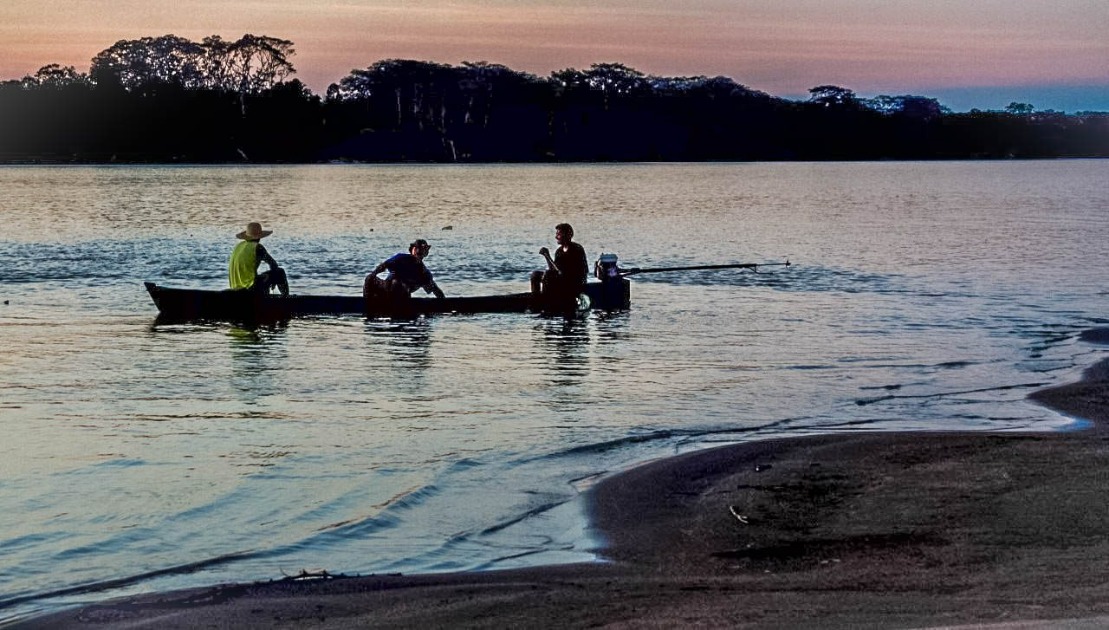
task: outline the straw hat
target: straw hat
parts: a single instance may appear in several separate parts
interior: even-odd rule
[[[237,234],[237,238],[245,240],[258,240],[273,233],[269,230],[263,230],[260,223],[256,222],[252,222],[247,225],[245,230]]]

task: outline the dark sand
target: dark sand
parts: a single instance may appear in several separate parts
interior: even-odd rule
[[[225,586],[129,598],[30,620],[24,628],[131,628],[592,627],[906,628],[1001,623],[1005,628],[1109,628],[1109,360],[1088,370],[1080,383],[1038,392],[1032,398],[1063,413],[1095,421],[1091,429],[1066,433],[862,433],[775,440],[713,449],[645,465],[600,483],[590,495],[595,525],[608,536],[611,562],[480,573],[301,580]],[[1090,331],[1087,341],[1107,342],[1109,331]]]

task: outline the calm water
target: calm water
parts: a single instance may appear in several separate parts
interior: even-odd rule
[[[786,435],[878,429],[1059,430],[1070,421],[1024,401],[1033,389],[1072,380],[1104,350],[1077,342],[1077,334],[1109,317],[1109,161],[1034,162],[543,166],[3,167],[0,176],[0,619],[131,593],[328,569],[332,573],[415,572],[492,568],[589,559],[596,544],[585,525],[579,493],[597,478],[645,460],[722,443]],[[521,290],[560,220],[573,223],[590,256],[618,252],[624,267],[792,260],[792,268],[637,276],[630,312],[569,321],[526,315],[446,316],[403,322],[321,317],[253,331],[223,324],[157,326],[142,280],[189,287],[221,287],[234,234],[252,219],[276,231],[265,244],[289,271],[294,292],[358,293],[364,273],[418,235],[433,241],[429,265],[448,294],[469,295]]]

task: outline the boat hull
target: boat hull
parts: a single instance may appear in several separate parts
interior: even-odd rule
[[[172,288],[146,281],[145,286],[158,310],[161,318],[167,320],[277,321],[299,317],[335,315],[357,315],[365,317],[414,317],[422,315],[450,313],[494,313],[551,311],[550,305],[540,304],[530,292],[491,296],[433,298],[427,297],[413,297],[401,306],[386,302],[370,302],[359,296],[291,295],[284,297],[247,290],[211,290]],[[609,310],[627,309],[630,304],[630,287],[628,281],[622,279],[614,282],[588,284],[586,290],[592,309]]]

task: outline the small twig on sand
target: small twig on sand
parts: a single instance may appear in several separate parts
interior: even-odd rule
[[[739,521],[744,524],[749,524],[748,518],[737,511],[735,506],[729,506],[729,512]]]
[[[306,570],[302,569],[300,573],[296,575],[290,575],[282,571],[285,581],[292,581],[314,579],[332,579],[335,577],[326,570],[322,570],[310,572]]]

